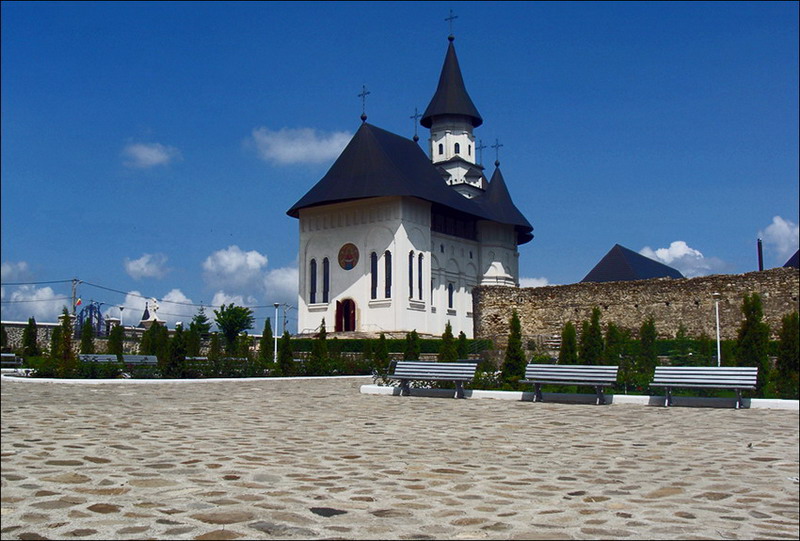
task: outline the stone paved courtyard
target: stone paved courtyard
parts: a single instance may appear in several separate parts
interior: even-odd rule
[[[625,405],[606,406],[363,395],[358,390],[370,378],[85,385],[2,381],[2,539],[483,539],[738,539],[798,537],[798,415],[797,411],[714,408],[666,408]]]

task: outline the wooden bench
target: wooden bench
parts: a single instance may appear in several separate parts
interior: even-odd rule
[[[737,395],[736,408],[742,408],[741,390],[754,390],[756,386],[758,369],[754,367],[691,367],[669,366],[657,366],[650,387],[664,387],[666,396],[665,406],[669,407],[672,403],[672,387],[693,388],[706,388],[729,389],[735,390]]]
[[[525,379],[519,382],[534,384],[534,395],[533,402],[542,401],[541,385],[545,384],[591,386],[595,388],[598,404],[606,404],[603,388],[615,384],[617,379],[618,366],[608,365],[571,365],[537,364],[531,363],[526,366],[525,373]]]
[[[410,396],[411,392],[409,384],[410,381],[451,381],[455,383],[456,389],[456,398],[464,398],[464,383],[470,381],[474,378],[477,366],[477,362],[435,362],[413,361],[398,361],[395,366],[394,373],[386,377],[391,380],[399,380],[401,384],[401,396]]]
[[[158,362],[157,356],[153,355],[123,355],[123,362],[125,365],[144,366],[156,366]]]
[[[97,354],[79,354],[79,360],[82,362],[112,363],[116,363],[119,362],[117,355]]]

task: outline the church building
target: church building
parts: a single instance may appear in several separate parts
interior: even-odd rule
[[[327,331],[371,335],[416,331],[421,335],[441,335],[449,321],[456,336],[462,330],[470,339],[473,335],[472,289],[479,285],[519,286],[518,246],[533,240],[533,227],[513,203],[497,160],[490,181],[485,177],[483,166],[477,162],[474,130],[484,122],[466,91],[451,34],[437,89],[419,123],[430,130],[427,155],[416,138],[408,139],[367,123],[365,114],[358,130],[323,178],[286,212],[300,221],[298,334],[317,333],[324,319]]]

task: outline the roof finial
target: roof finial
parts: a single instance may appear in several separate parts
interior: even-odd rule
[[[366,96],[372,92],[366,90],[366,86],[362,84],[362,92],[356,95],[362,99],[362,113],[361,117],[362,122],[365,122],[367,118],[365,111],[365,106]]]
[[[495,165],[496,167],[500,165],[499,156],[499,148],[503,146],[503,145],[499,143],[499,139],[496,139],[495,145],[491,145],[491,148],[494,148],[496,152],[496,156]]]
[[[417,108],[415,106],[415,111],[414,115],[410,116],[409,118],[413,119],[414,127],[414,134],[413,138],[414,142],[418,142],[419,138],[417,132],[417,119],[418,119],[423,115],[419,113]]]
[[[453,9],[449,9],[450,17],[443,19],[449,22],[450,34],[448,37],[449,42],[450,41],[454,41],[453,26],[453,20],[457,18],[458,18],[458,16],[453,14]]]

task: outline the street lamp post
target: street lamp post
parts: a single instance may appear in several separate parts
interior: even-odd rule
[[[275,321],[274,344],[274,351],[273,362],[277,362],[277,357],[278,331],[277,327],[278,315],[278,309],[280,305],[278,302],[274,303],[275,311]]]
[[[713,292],[712,296],[715,302],[716,322],[716,328],[717,350],[717,367],[721,366],[721,357],[720,334],[719,311],[719,301],[721,294],[717,292]]]

